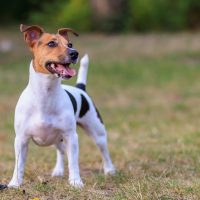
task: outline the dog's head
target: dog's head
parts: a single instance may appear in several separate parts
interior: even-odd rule
[[[72,43],[70,43],[68,36],[68,32],[72,32],[74,35],[78,36],[78,34],[69,28],[63,28],[58,30],[56,34],[51,34],[47,33],[40,27],[35,25],[31,26],[27,26],[22,24],[20,26],[20,31],[24,34],[24,38],[30,49],[33,54],[33,65],[36,72],[48,74],[54,74],[65,79],[68,79],[75,75],[76,73],[75,69],[71,68],[69,65],[72,63],[76,63],[78,58],[78,53],[73,47]]]

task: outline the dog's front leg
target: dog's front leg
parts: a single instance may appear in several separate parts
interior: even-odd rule
[[[68,163],[69,173],[69,181],[70,185],[75,186],[73,187],[80,188],[84,186],[84,185],[81,179],[79,169],[79,165],[78,160],[79,154],[78,137],[77,133],[73,131],[71,131],[67,133],[65,137],[66,138],[67,148]]]
[[[24,172],[24,168],[27,154],[28,146],[28,138],[24,138],[20,136],[16,136],[15,139],[14,147],[15,149],[15,166],[13,176],[9,184],[8,183],[8,187],[18,187],[22,184]]]

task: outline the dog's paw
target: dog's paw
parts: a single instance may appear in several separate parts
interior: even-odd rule
[[[21,184],[17,182],[13,181],[12,181],[6,186],[9,188],[19,188]]]
[[[81,179],[79,178],[75,179],[69,179],[69,184],[74,187],[80,189],[84,187],[84,185]]]
[[[114,166],[110,166],[112,167],[107,168],[109,167],[105,168],[104,169],[104,174],[107,175],[115,175],[116,174],[116,170]]]
[[[64,169],[58,168],[54,168],[54,169],[51,175],[53,177],[60,177],[64,176]]]

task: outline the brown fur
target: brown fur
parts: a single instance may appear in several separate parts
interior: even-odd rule
[[[67,50],[65,45],[67,45],[69,41],[67,34],[68,31],[70,31],[76,35],[78,34],[72,30],[67,28],[65,29],[59,29],[57,33],[58,34],[54,34],[46,33],[41,27],[37,26],[30,26],[20,25],[20,29],[24,34],[24,38],[34,56],[33,61],[33,66],[36,72],[44,73],[46,74],[50,74],[50,72],[46,69],[45,64],[50,61],[53,62],[63,62],[63,61],[67,55]],[[48,44],[52,40],[59,44],[55,47],[49,47]]]

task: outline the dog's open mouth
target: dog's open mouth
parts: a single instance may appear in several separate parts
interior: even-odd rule
[[[72,68],[68,65],[70,65],[70,63],[62,63],[52,62],[48,62],[46,65],[46,69],[53,74],[54,74],[58,77],[60,77],[64,79],[68,79],[76,75],[76,70]]]

